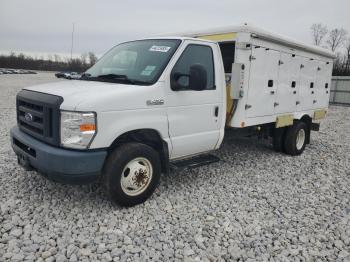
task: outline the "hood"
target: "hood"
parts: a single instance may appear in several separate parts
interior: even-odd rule
[[[75,80],[77,81],[63,81],[50,83],[29,87],[23,89],[44,93],[51,94],[63,97],[64,101],[61,106],[61,109],[65,110],[88,111],[110,111],[147,108],[146,100],[163,99],[164,89],[160,86],[163,85],[159,82],[154,85],[150,86],[131,85],[125,84],[91,81]]]

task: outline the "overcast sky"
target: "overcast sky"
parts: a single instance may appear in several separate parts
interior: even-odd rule
[[[124,1],[114,0],[37,0],[33,1],[23,0],[0,0],[0,51],[5,52],[11,51],[43,54],[53,53],[70,54],[72,23],[75,22],[74,47],[73,52],[77,54],[89,51],[102,54],[115,44],[127,40],[148,36],[224,26],[241,24],[246,22],[311,44],[310,29],[311,23],[320,22],[331,28],[343,27],[350,32],[350,0],[208,0],[149,0],[145,1],[128,0]]]

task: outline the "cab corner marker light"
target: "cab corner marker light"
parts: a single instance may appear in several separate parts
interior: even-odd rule
[[[245,122],[241,122],[241,127],[245,127]]]
[[[80,130],[81,132],[92,131],[96,131],[96,125],[94,124],[81,124],[80,126]]]

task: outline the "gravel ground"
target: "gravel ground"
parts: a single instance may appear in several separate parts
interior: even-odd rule
[[[150,261],[225,261],[232,260],[255,261],[350,261],[350,108],[332,107],[319,132],[313,134],[311,143],[302,156],[292,157],[275,153],[267,142],[255,139],[236,138],[229,134],[220,150],[216,153],[223,161],[208,166],[190,170],[174,171],[162,178],[160,186],[146,203],[132,208],[121,208],[113,205],[107,200],[98,184],[83,186],[74,186],[57,184],[42,177],[35,172],[26,172],[17,165],[16,158],[10,147],[9,130],[15,123],[15,93],[23,87],[42,82],[56,81],[52,74],[43,73],[36,75],[0,75],[0,230],[0,261],[34,261]]]

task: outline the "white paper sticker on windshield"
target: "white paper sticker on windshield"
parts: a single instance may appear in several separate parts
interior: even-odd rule
[[[142,76],[150,76],[152,73],[152,71],[149,71],[143,70],[141,73]]]
[[[149,50],[149,51],[162,52],[167,52],[169,51],[171,47],[165,46],[154,46],[156,45],[152,46]]]
[[[150,76],[156,68],[156,66],[148,65],[141,73],[141,75],[146,76]]]
[[[157,66],[153,66],[149,65],[150,66],[145,66],[147,67],[143,70],[149,71],[153,71],[156,67]]]

